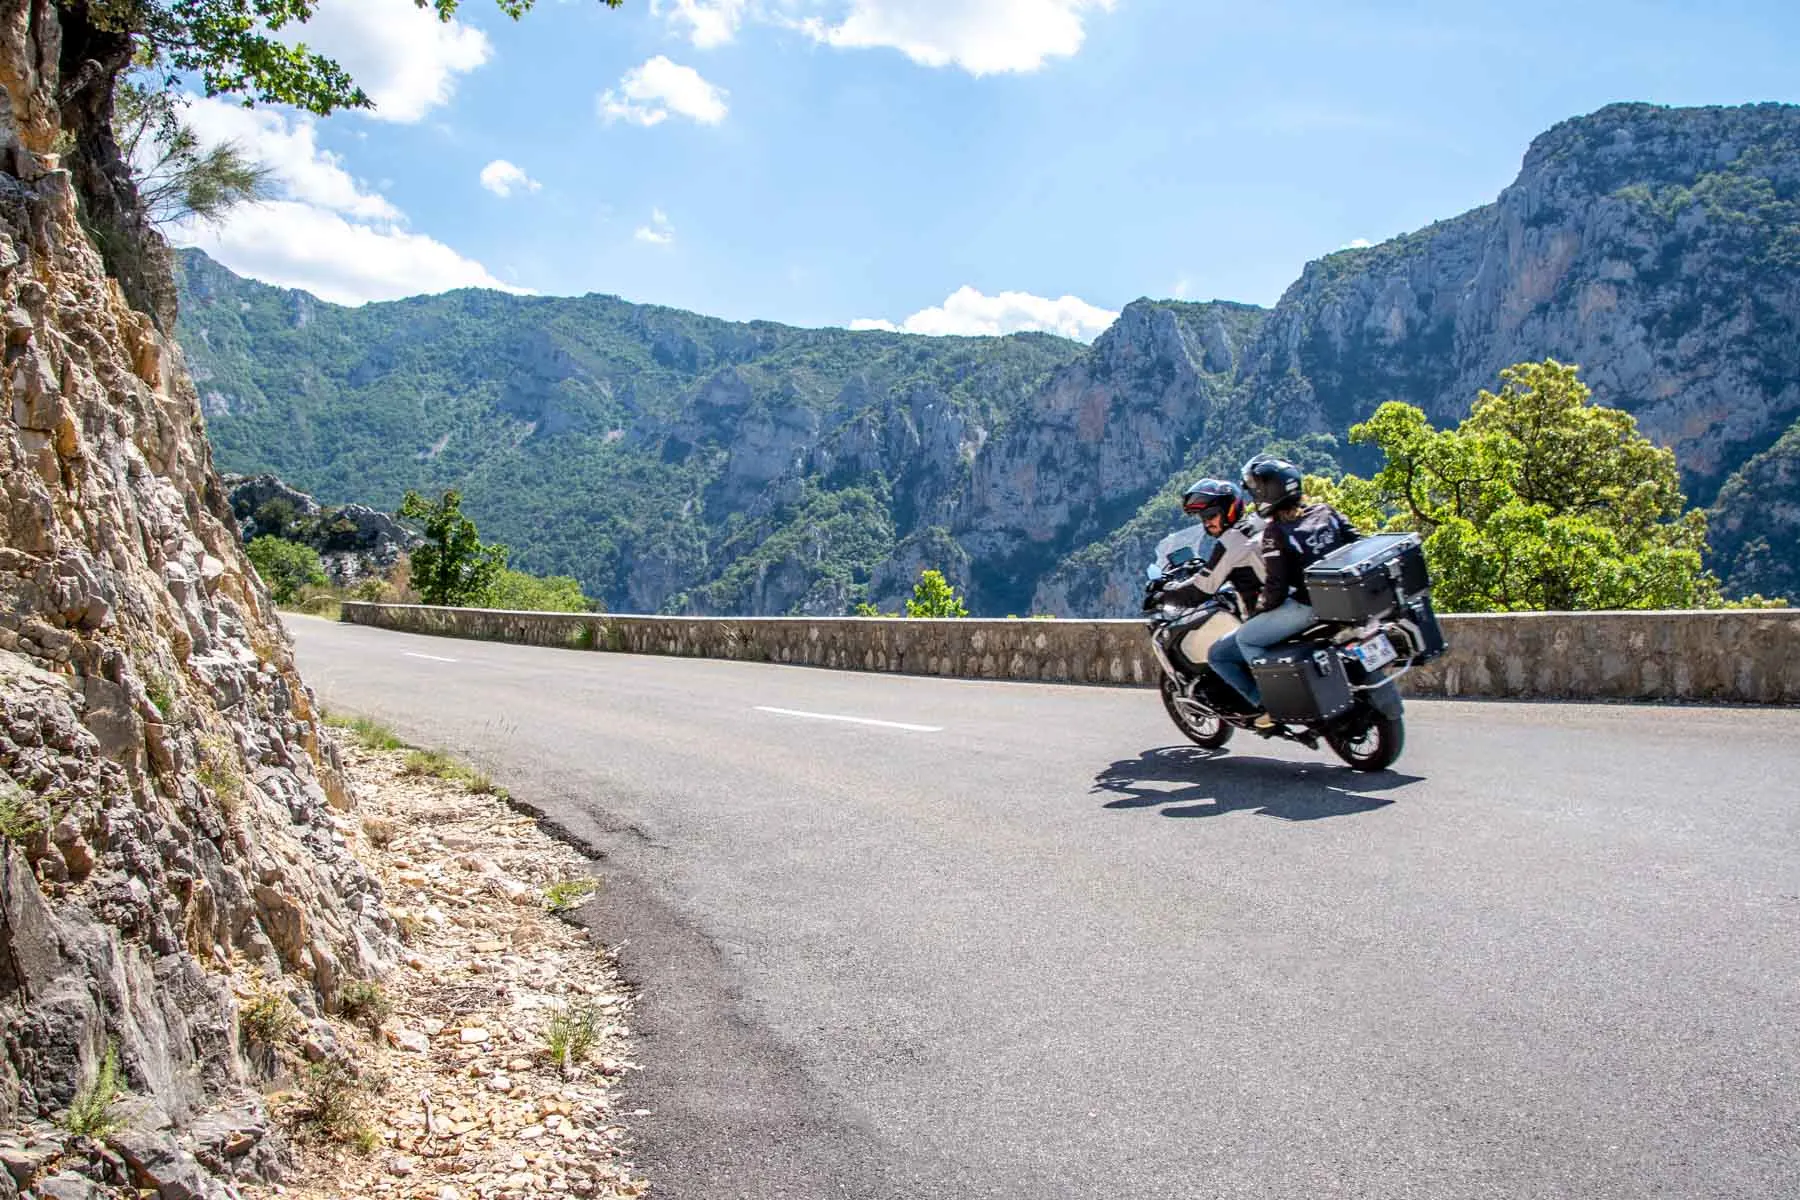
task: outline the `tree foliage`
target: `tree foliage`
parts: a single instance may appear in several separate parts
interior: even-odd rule
[[[406,493],[397,515],[421,523],[426,541],[411,552],[411,579],[424,604],[460,607],[475,605],[485,597],[506,568],[508,549],[503,545],[481,544],[475,524],[460,512],[461,494],[454,489],[445,491],[436,503],[427,501],[411,490]]]
[[[492,582],[476,602],[480,607],[523,612],[593,612],[597,606],[583,592],[579,581],[569,576],[541,577],[510,569],[503,569],[497,573]]]
[[[180,101],[175,94],[132,80],[121,80],[116,89],[113,125],[123,158],[132,165],[139,200],[145,218],[152,226],[166,226],[190,217],[215,223],[238,204],[268,198],[273,170],[252,160],[237,143],[228,141],[204,150],[195,131],[180,119]]]
[[[323,586],[328,582],[319,554],[310,547],[274,536],[261,536],[252,540],[246,548],[247,554],[277,604],[290,604],[298,600],[303,589],[309,586]]]
[[[58,0],[65,21],[75,19],[98,31],[130,37],[134,59],[172,82],[183,73],[196,76],[208,96],[237,95],[249,103],[285,103],[322,116],[341,108],[372,108],[374,103],[340,64],[282,36],[289,28],[303,25],[314,16],[318,0]],[[414,0],[418,8],[432,10],[442,22],[453,19],[461,0]],[[533,0],[495,0],[502,13],[517,20],[533,7]],[[609,7],[619,7],[623,0],[599,0]]]
[[[1631,414],[1593,403],[1576,367],[1548,359],[1503,370],[1500,392],[1481,391],[1470,415],[1455,430],[1438,430],[1413,406],[1391,401],[1350,431],[1351,442],[1379,446],[1387,462],[1372,479],[1309,480],[1308,490],[1338,507],[1363,529],[1420,532],[1434,579],[1434,599],[1444,611],[1500,611],[1682,608],[1718,604],[1718,582],[1703,569],[1706,517],[1686,507],[1674,455],[1640,435]]]
[[[934,569],[925,569],[915,587],[912,598],[906,602],[906,615],[910,618],[959,618],[968,616],[966,606],[942,573]]]

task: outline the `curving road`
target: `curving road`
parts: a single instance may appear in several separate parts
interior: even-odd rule
[[[1359,778],[1321,755],[1242,737],[1220,758],[1181,746],[1150,692],[968,682],[574,652],[430,639],[294,618],[303,672],[328,706],[382,717],[412,741],[457,749],[605,857],[608,884],[591,916],[640,986],[642,1165],[672,1200],[1031,1198],[1779,1197],[1800,1195],[1800,711],[1417,702],[1409,710],[1409,748],[1395,773]]]

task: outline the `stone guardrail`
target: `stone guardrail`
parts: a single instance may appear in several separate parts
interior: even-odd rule
[[[1040,619],[722,618],[517,612],[349,602],[342,605],[343,621],[401,631],[565,648],[708,658],[981,679],[1131,686],[1154,686],[1158,674],[1141,621]],[[1451,652],[1405,679],[1408,694],[1463,697],[1702,701],[1769,704],[1800,704],[1800,609],[1727,611],[1488,614],[1443,617]]]

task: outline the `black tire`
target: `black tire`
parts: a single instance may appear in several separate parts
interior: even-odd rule
[[[1172,681],[1165,675],[1161,684],[1161,694],[1165,709],[1178,729],[1195,744],[1206,749],[1221,749],[1230,741],[1235,728],[1217,716],[1198,720],[1183,713],[1176,703],[1176,689]]]
[[[1346,733],[1329,734],[1327,740],[1334,752],[1354,770],[1361,772],[1375,772],[1388,769],[1401,755],[1405,739],[1403,718],[1389,717],[1373,711],[1365,711],[1363,721]]]

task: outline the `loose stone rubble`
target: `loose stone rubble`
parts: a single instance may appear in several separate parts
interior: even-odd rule
[[[124,1094],[106,1111],[107,1128],[82,1137],[55,1123],[30,1119],[0,1131],[0,1200],[16,1197],[161,1197],[171,1200],[521,1200],[532,1197],[620,1198],[646,1195],[650,1184],[633,1170],[629,1121],[642,1111],[621,1111],[617,1086],[628,1071],[632,1000],[607,949],[546,907],[551,889],[578,897],[597,883],[588,860],[549,837],[482,780],[408,773],[408,752],[365,749],[346,740],[341,757],[359,806],[331,817],[339,841],[379,883],[403,937],[403,959],[379,985],[384,1016],[343,997],[332,1016],[308,1016],[306,982],[291,974],[267,975],[263,964],[239,955],[228,968],[246,1052],[270,1081],[265,1089],[177,1131],[145,1098]],[[593,1043],[585,1054],[559,1065],[547,1046],[552,1019],[587,1014]],[[318,1119],[308,1076],[327,1070],[342,1107],[342,1120],[328,1131]]]
[[[629,1113],[618,1111],[619,1077],[636,1068],[628,1057],[630,998],[609,955],[576,926],[547,911],[545,891],[559,882],[592,880],[591,863],[509,808],[502,796],[454,780],[405,774],[406,753],[344,746],[345,768],[362,801],[357,813],[342,817],[339,828],[382,887],[405,942],[405,961],[384,983],[391,1010],[376,1036],[341,1015],[308,1032],[311,1039],[329,1038],[354,1062],[367,1090],[363,1119],[377,1140],[358,1149],[314,1131],[295,1137],[296,1162],[281,1184],[248,1187],[243,1195],[311,1200],[480,1200],[492,1197],[637,1197],[650,1187],[631,1167]],[[596,1018],[597,1040],[585,1061],[559,1068],[545,1042],[552,1016],[586,1011]],[[297,1093],[274,1098],[275,1118],[307,1130],[305,1098]],[[239,984],[248,993],[258,985],[247,976]]]

